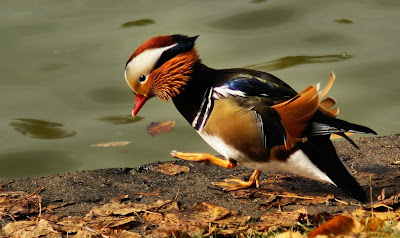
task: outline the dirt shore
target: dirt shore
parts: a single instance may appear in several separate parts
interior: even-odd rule
[[[24,191],[31,194],[41,186],[42,206],[46,207],[50,205],[69,204],[53,210],[55,215],[85,215],[93,206],[107,203],[113,198],[123,194],[129,195],[131,201],[149,204],[158,200],[175,200],[181,208],[189,207],[196,203],[205,202],[237,211],[242,214],[248,215],[256,221],[263,214],[281,209],[283,211],[292,211],[304,206],[309,214],[324,213],[335,214],[353,210],[360,207],[355,200],[347,196],[340,190],[333,186],[294,176],[290,174],[275,174],[264,172],[261,177],[260,188],[252,188],[235,192],[226,192],[210,183],[222,181],[231,175],[241,178],[247,179],[252,171],[239,166],[231,170],[224,169],[217,166],[178,160],[173,164],[189,167],[190,171],[172,175],[163,174],[153,169],[162,163],[156,162],[135,168],[118,168],[70,172],[40,177],[26,178],[0,179],[0,186],[7,191]],[[334,141],[340,158],[353,170],[354,175],[367,192],[372,187],[374,202],[383,191],[386,198],[400,193],[400,134],[381,137],[363,137],[355,139],[361,150],[357,150],[345,141]],[[272,194],[293,194],[300,197],[322,197],[331,194],[338,200],[331,199],[329,203],[299,203],[293,202],[274,205],[270,200]],[[7,223],[7,218],[3,218],[0,227]]]

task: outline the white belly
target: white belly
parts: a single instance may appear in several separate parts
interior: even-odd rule
[[[245,167],[256,170],[276,172],[288,172],[300,176],[316,180],[318,181],[330,183],[335,185],[331,179],[315,165],[311,161],[303,151],[299,150],[292,154],[286,161],[268,160],[268,158],[264,161],[256,161],[246,157],[243,153],[231,147],[225,143],[219,138],[214,136],[210,136],[205,133],[199,133],[202,138],[215,150],[226,158],[230,158],[236,160],[240,164]]]

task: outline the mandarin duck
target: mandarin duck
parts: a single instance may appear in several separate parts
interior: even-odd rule
[[[338,109],[333,98],[328,97],[323,99],[336,79],[332,73],[326,88],[320,91],[319,84],[309,87],[298,93],[287,84],[271,74],[254,70],[240,68],[224,69],[220,70],[207,67],[200,60],[194,44],[198,36],[191,37],[176,34],[167,36],[157,36],[146,41],[129,57],[125,69],[125,80],[136,96],[132,116],[136,115],[149,98],[157,97],[164,101],[171,99],[179,112],[208,144],[222,156],[216,156],[204,153],[188,153],[172,151],[172,156],[185,160],[212,163],[227,168],[233,168],[238,164],[254,170],[249,180],[245,181],[235,178],[213,183],[227,190],[236,190],[259,185],[260,171],[287,172],[300,176],[335,185],[354,198],[362,202],[367,202],[366,193],[339,158],[330,139],[331,134],[336,134],[346,139],[358,148],[345,132],[376,134],[372,129],[337,119]]]

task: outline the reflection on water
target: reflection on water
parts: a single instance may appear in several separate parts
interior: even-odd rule
[[[120,28],[126,28],[138,26],[144,26],[152,24],[155,24],[155,21],[151,19],[139,19],[141,20],[130,21],[126,22],[122,24],[121,24]]]
[[[254,69],[258,70],[269,71],[279,70],[304,64],[319,63],[327,63],[336,62],[349,59],[353,57],[353,56],[346,53],[341,53],[343,54],[333,55],[308,56],[289,56],[281,58],[265,63],[258,64],[246,66],[246,68]]]
[[[88,96],[95,101],[95,102],[100,103],[103,105],[108,104],[117,104],[123,102],[131,102],[135,100],[133,96],[132,95],[132,91],[128,88],[123,88],[112,86],[108,86],[110,87],[98,87],[94,89],[89,92]]]
[[[126,124],[134,123],[139,121],[143,119],[143,117],[139,116],[132,117],[131,115],[117,115],[115,116],[107,116],[99,118],[98,119],[98,120],[106,122],[113,125]]]
[[[60,70],[69,66],[71,66],[67,64],[63,64],[51,63],[52,64],[48,64],[40,67],[39,70],[46,71],[55,71]]]
[[[63,124],[36,119],[16,119],[8,124],[24,135],[29,136],[34,138],[47,139],[55,139],[73,136],[77,133],[63,128]]]
[[[294,17],[294,11],[286,8],[266,8],[264,9],[257,9],[252,11],[246,12],[242,12],[234,15],[219,19],[219,20],[211,23],[210,25],[224,30],[245,30],[260,29],[273,26],[279,25],[289,21]]]
[[[334,22],[342,24],[350,24],[355,23],[353,21],[348,19],[342,18],[334,20]]]
[[[250,0],[250,3],[261,3],[269,0]]]

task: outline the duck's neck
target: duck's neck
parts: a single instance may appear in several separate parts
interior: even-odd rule
[[[217,71],[204,65],[200,62],[197,62],[193,68],[193,72],[191,78],[187,84],[180,92],[180,94],[174,97],[173,101],[177,109],[190,124],[197,129],[198,129],[196,125],[201,120],[206,108],[204,104],[208,102],[206,97],[212,97],[212,91],[210,91],[217,73]]]

